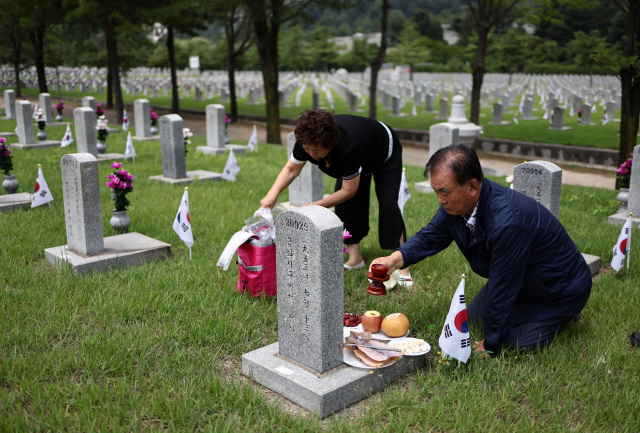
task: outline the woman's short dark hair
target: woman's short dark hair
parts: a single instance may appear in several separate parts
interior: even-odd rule
[[[425,178],[436,172],[447,169],[451,170],[457,183],[461,186],[465,185],[472,179],[476,179],[480,185],[484,178],[481,166],[479,160],[475,151],[469,147],[464,145],[451,145],[440,149],[433,154],[427,164],[424,174]]]
[[[294,130],[296,141],[303,145],[319,145],[327,149],[333,149],[338,145],[340,134],[338,126],[336,122],[334,113],[321,109],[311,108],[304,111],[298,116],[296,125]]]

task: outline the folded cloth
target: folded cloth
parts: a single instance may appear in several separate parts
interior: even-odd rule
[[[244,231],[237,231],[232,237],[225,248],[218,261],[216,266],[222,267],[225,272],[228,268],[232,260],[237,249],[250,238],[255,235],[251,233]]]

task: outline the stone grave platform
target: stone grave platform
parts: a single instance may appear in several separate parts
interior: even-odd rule
[[[418,369],[426,363],[426,356],[403,357],[390,366],[379,369],[360,369],[344,364],[325,373],[319,374],[297,362],[287,359],[279,354],[279,344],[275,343],[242,355],[242,373],[307,410],[323,418],[360,401],[383,389],[390,383],[400,377]]]
[[[508,121],[504,121],[498,122],[489,121],[488,124],[493,125],[508,125],[512,123],[513,122]]]
[[[91,256],[85,256],[74,252],[67,249],[67,245],[50,248],[44,250],[46,260],[55,267],[62,267],[69,266],[74,274],[83,275],[92,272],[139,265],[143,263],[163,259],[172,255],[170,245],[139,233],[133,232],[104,238],[104,252]]]
[[[132,136],[132,140],[141,142],[146,141],[153,141],[158,140],[160,139],[160,135],[153,135],[146,137]]]
[[[549,130],[562,131],[564,131],[572,129],[573,128],[569,127],[564,126],[560,128],[550,127],[548,127]]]
[[[407,113],[400,113],[396,114],[388,114],[389,117],[407,117],[410,115]]]
[[[616,225],[622,225],[626,222],[629,217],[629,211],[624,211],[626,212],[617,213],[608,217],[609,224]],[[640,217],[633,216],[632,219],[632,225],[637,226],[635,227],[640,227]]]
[[[526,120],[528,121],[537,120],[541,119],[538,117],[522,117],[518,119],[521,120]]]
[[[49,122],[51,123],[46,123],[46,126],[67,126],[67,123],[69,126],[73,125],[73,122]]]
[[[159,181],[169,183],[173,185],[186,185],[192,182],[219,181],[222,179],[222,174],[203,170],[194,170],[192,171],[186,171],[187,177],[183,178],[174,178],[166,177],[162,175],[158,175],[149,177],[149,180]]]
[[[31,149],[39,149],[53,147],[59,147],[62,141],[59,140],[45,140],[41,141],[38,141],[32,144],[28,144],[16,143],[9,145],[13,148],[24,150]]]
[[[120,133],[122,130],[119,128],[108,128],[108,132],[111,133]]]
[[[207,146],[197,146],[196,151],[201,152],[206,155],[216,155],[223,154],[233,148],[234,154],[246,154],[249,149],[249,146],[239,145],[225,145],[225,148],[219,148]]]
[[[102,163],[115,160],[124,160],[125,156],[124,154],[116,153],[106,153],[102,154],[98,154],[97,161],[98,163]]]
[[[583,253],[581,253],[587,264],[590,270],[591,274],[591,276],[597,275],[599,273],[600,261],[601,263],[600,257],[595,256]]]
[[[0,132],[0,137],[10,137],[18,135],[14,132]]]
[[[26,193],[6,194],[0,196],[0,212],[4,212],[13,210],[18,209],[24,207],[30,207],[32,202],[33,198],[32,194],[24,192]]]

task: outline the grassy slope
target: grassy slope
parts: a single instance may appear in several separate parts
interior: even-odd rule
[[[569,117],[569,109],[565,113],[565,125],[573,128],[567,131],[548,131],[548,120],[522,121],[517,125],[496,126],[487,124],[491,119],[491,108],[482,108],[480,112],[486,116],[481,117],[480,123],[486,130],[484,136],[526,141],[615,149],[619,149],[618,122],[611,122],[603,126],[601,120],[604,113],[603,108],[597,105],[597,114],[593,114],[592,121],[597,125],[589,126],[578,125],[578,117]],[[378,103],[378,119],[394,127],[421,130],[428,130],[431,125],[442,121],[436,119],[439,102],[435,101],[434,108],[436,113],[423,113],[423,107],[417,107],[418,117],[390,117],[391,110],[385,110]],[[311,106],[311,88],[308,86],[302,98],[300,107],[281,108],[280,112],[281,116],[295,118],[303,109]],[[247,99],[239,99],[239,113],[265,115],[265,105],[246,105]],[[219,103],[217,97],[211,101],[196,101],[192,98],[183,98],[180,102],[181,108],[204,109],[209,103]],[[97,100],[106,101],[106,94],[100,94],[62,91],[61,96],[79,98],[89,95],[95,96]],[[348,113],[348,105],[334,91],[335,109],[337,113]],[[171,107],[170,97],[160,97],[158,98],[148,98],[152,106]],[[148,97],[140,95],[135,96],[124,94],[125,102],[132,103],[135,99]],[[412,101],[408,101],[402,112],[411,114],[412,109]],[[329,107],[324,94],[321,92],[321,105]],[[504,114],[503,120],[512,122],[513,114]],[[37,89],[26,89],[24,93],[38,95]],[[534,111],[534,116],[542,117],[543,111]],[[540,98],[536,96],[536,108],[540,107]],[[292,105],[295,99],[295,94],[289,99]],[[230,103],[224,103],[228,111]],[[469,114],[469,104],[467,104],[467,114]],[[615,116],[620,117],[620,109]],[[361,112],[360,115],[367,115],[367,112]],[[512,111],[518,107],[511,107]],[[451,101],[452,93],[448,99]]]
[[[134,230],[171,244],[175,256],[167,261],[80,278],[49,267],[42,256],[45,248],[66,244],[59,160],[62,154],[76,152],[75,144],[64,150],[15,151],[15,173],[22,184],[19,191],[33,191],[39,162],[55,199],[50,210],[47,206],[2,214],[0,246],[0,385],[0,430],[102,430],[317,431],[323,426],[318,419],[293,417],[269,403],[235,377],[242,354],[277,340],[276,299],[253,299],[236,292],[237,270],[222,271],[214,265],[229,238],[255,210],[286,159],[284,148],[261,145],[259,153],[237,157],[241,168],[237,182],[204,183],[190,185],[191,219],[195,233],[194,260],[188,261],[188,251],[171,228],[183,189],[146,180],[162,171],[159,142],[136,143],[137,162],[123,164],[137,177],[129,211]],[[579,322],[540,353],[521,355],[507,351],[502,358],[486,361],[473,358],[461,369],[435,362],[373,398],[361,419],[331,418],[328,426],[337,431],[528,431],[637,431],[640,427],[640,403],[638,398],[639,350],[629,348],[628,333],[640,329],[638,260],[633,260],[630,273],[607,272],[595,279],[592,296]],[[397,288],[385,297],[366,296],[367,281],[362,271],[345,274],[345,311],[380,310],[384,315],[401,310],[412,320],[412,335],[423,337],[436,349],[439,333],[461,273],[466,273],[469,299],[483,286],[484,280],[471,272],[455,245],[412,268],[416,284],[411,290]],[[612,249],[620,229],[605,222],[614,209],[616,192],[590,188],[563,186],[561,220],[581,251],[601,256],[608,267]],[[405,209],[408,233],[414,233],[432,217],[438,206],[435,196],[416,193],[412,184],[423,179],[420,167],[406,167],[412,196]],[[194,148],[205,140],[195,136],[187,158],[189,169],[222,170],[226,156],[198,156]],[[371,234],[362,242],[366,262],[384,253],[377,243],[377,201],[372,201]],[[111,236],[109,191],[103,184],[101,193],[104,233]],[[124,152],[125,134],[112,134],[108,140],[109,151]],[[102,163],[99,176],[104,183],[111,167]],[[480,327],[471,327],[473,341],[483,338]],[[331,192],[332,180],[325,178],[326,192]]]

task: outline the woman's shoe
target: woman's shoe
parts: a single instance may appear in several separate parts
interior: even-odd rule
[[[410,275],[406,276],[400,275],[398,279],[398,284],[402,286],[404,286],[408,288],[412,287],[413,283],[413,281]]]
[[[350,266],[346,264],[344,264],[344,269],[345,271],[356,270],[361,269],[365,267],[365,263],[363,259],[362,262],[355,266]]]

